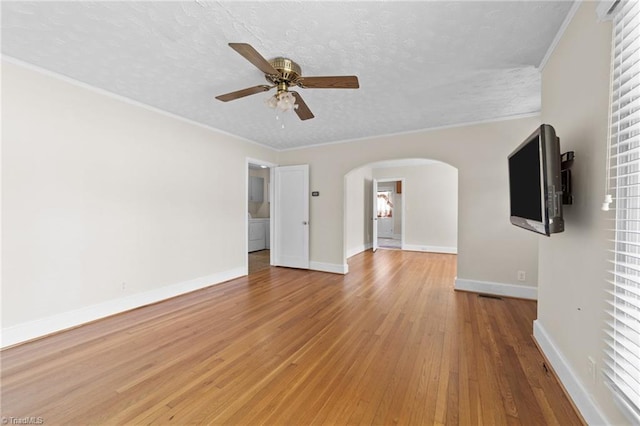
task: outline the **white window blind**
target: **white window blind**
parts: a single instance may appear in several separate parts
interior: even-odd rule
[[[611,100],[609,168],[608,173],[611,194],[615,202],[615,216],[610,260],[613,266],[610,272],[610,293],[606,334],[605,375],[618,400],[627,408],[631,416],[640,423],[640,1],[627,1],[619,3],[614,11]]]

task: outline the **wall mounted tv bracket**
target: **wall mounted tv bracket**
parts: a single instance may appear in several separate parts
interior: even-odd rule
[[[568,152],[561,154],[561,171],[562,193],[562,203],[565,205],[569,205],[573,204],[573,202],[571,172],[570,168],[572,167],[574,160],[574,151],[568,151]]]

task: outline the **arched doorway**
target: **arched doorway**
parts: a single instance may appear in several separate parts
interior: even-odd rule
[[[403,159],[370,163],[352,170],[345,175],[344,182],[345,207],[344,218],[344,245],[346,258],[379,245],[380,240],[374,241],[374,228],[380,220],[380,211],[376,211],[378,193],[374,194],[374,181],[384,182],[387,186],[382,186],[393,207],[392,212],[382,213],[390,216],[385,218],[388,229],[384,235],[391,248],[405,250],[457,254],[458,207],[458,172],[455,167],[439,161],[428,159]]]

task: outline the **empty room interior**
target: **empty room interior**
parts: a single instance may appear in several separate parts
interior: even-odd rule
[[[640,423],[640,189],[640,6],[635,1],[475,1],[381,2],[217,1],[195,0],[170,2],[1,2],[1,288],[0,415],[4,424],[407,424],[631,425]]]

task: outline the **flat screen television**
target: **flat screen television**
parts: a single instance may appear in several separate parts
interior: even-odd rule
[[[563,192],[562,188],[560,143],[553,127],[547,124],[542,124],[513,151],[508,157],[510,204],[510,220],[513,225],[548,236],[553,233],[564,232],[562,201]]]

